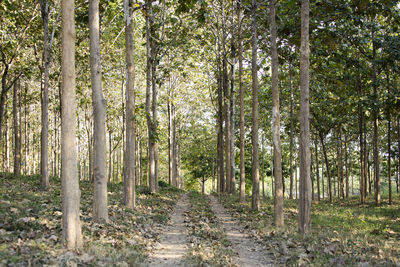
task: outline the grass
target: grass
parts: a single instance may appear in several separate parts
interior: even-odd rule
[[[354,197],[344,200],[335,200],[334,204],[326,201],[312,203],[312,235],[305,238],[298,234],[298,225],[297,200],[285,200],[285,228],[279,229],[273,225],[273,202],[267,201],[263,204],[261,210],[257,212],[251,210],[249,201],[244,204],[239,204],[236,197],[221,194],[220,199],[224,205],[250,229],[256,233],[263,241],[270,246],[275,255],[276,264],[291,265],[297,266],[301,265],[330,266],[335,265],[356,266],[368,263],[374,266],[398,266],[400,262],[400,202],[397,196],[392,206],[385,204],[374,206],[372,197],[366,204],[361,205],[358,198]]]
[[[5,173],[0,173],[0,266],[36,266],[51,265],[68,266],[76,264],[80,266],[134,266],[143,262],[147,256],[148,252],[147,248],[156,241],[163,225],[168,219],[177,198],[182,191],[168,186],[163,186],[159,193],[152,194],[144,187],[139,187],[137,191],[137,206],[135,210],[126,209],[121,203],[123,188],[123,184],[109,184],[109,222],[103,225],[95,223],[92,219],[92,184],[86,181],[80,181],[81,197],[81,216],[82,230],[84,237],[84,249],[78,253],[67,252],[61,244],[61,191],[59,178],[55,177],[51,178],[51,187],[46,191],[41,189],[39,176],[16,176]]]

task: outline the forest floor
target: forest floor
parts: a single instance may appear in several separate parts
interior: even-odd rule
[[[250,210],[250,202],[239,204],[236,196],[220,195],[203,195],[197,192],[184,192],[161,183],[159,193],[151,194],[147,187],[138,187],[137,192],[137,208],[133,210],[125,209],[120,202],[122,198],[122,184],[109,185],[109,223],[103,225],[94,223],[91,218],[92,196],[92,184],[86,181],[81,181],[81,219],[84,238],[84,248],[78,253],[68,252],[61,246],[61,203],[59,179],[51,178],[51,186],[48,191],[40,189],[39,176],[16,176],[2,173],[0,177],[0,266],[289,266],[313,265],[318,266],[400,266],[400,201],[397,194],[393,205],[383,204],[377,208],[371,198],[368,203],[360,206],[358,198],[338,201],[331,204],[325,201],[313,202],[312,219],[312,236],[304,238],[297,233],[297,202],[293,200],[285,200],[285,227],[281,230],[273,226],[273,202],[265,200],[259,213]]]

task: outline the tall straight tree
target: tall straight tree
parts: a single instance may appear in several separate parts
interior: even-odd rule
[[[62,206],[62,223],[63,241],[67,248],[71,250],[75,250],[81,248],[83,244],[80,219],[79,216],[80,194],[77,172],[76,147],[76,103],[75,98],[76,94],[75,90],[75,39],[76,35],[74,21],[74,0],[62,0],[62,62],[61,66],[62,70],[62,86],[61,109],[61,117],[62,121],[61,126],[61,159],[62,163],[61,166]]]
[[[300,137],[300,178],[299,201],[299,229],[300,233],[307,235],[311,233],[311,184],[310,163],[311,165],[310,141],[309,112],[309,56],[310,52],[309,45],[309,15],[310,9],[309,4],[309,0],[302,0],[301,5],[301,36],[300,59]]]
[[[239,83],[239,96],[240,116],[239,120],[240,128],[240,179],[239,200],[240,203],[244,203],[245,199],[245,159],[244,126],[244,97],[243,74],[243,51],[242,28],[242,24],[241,5],[239,0],[237,4],[238,36],[238,51],[239,71],[238,75]]]
[[[283,208],[283,196],[282,173],[282,157],[280,137],[280,115],[279,104],[278,71],[278,55],[276,39],[277,39],[277,27],[275,18],[276,14],[275,0],[270,0],[270,23],[271,45],[271,62],[272,82],[271,80],[272,88],[272,104],[273,102],[272,112],[273,148],[273,155],[274,159],[273,162],[274,166],[275,186],[274,211],[274,222],[276,226],[281,227],[284,225]]]
[[[257,42],[257,0],[252,0],[251,19],[252,45],[252,97],[253,101],[252,106],[252,179],[253,183],[252,194],[252,209],[259,210],[260,206],[259,187],[259,159],[258,148],[259,144],[258,135],[259,124],[258,101],[258,78],[257,51],[258,47]]]
[[[124,161],[124,204],[129,208],[135,208],[135,161],[136,163],[135,154],[135,124],[134,107],[135,103],[134,94],[134,85],[135,77],[133,57],[133,26],[132,17],[133,13],[132,6],[132,1],[128,0],[124,0],[125,26],[125,48],[127,81],[126,86],[126,115],[125,120],[126,127]]]
[[[92,92],[93,115],[94,119],[94,128],[93,132],[94,136],[94,189],[93,213],[94,221],[99,222],[108,222],[107,193],[106,157],[106,102],[103,96],[102,87],[102,73],[101,66],[100,43],[99,3],[99,0],[89,0],[89,23],[90,45],[90,66],[91,70]]]
[[[290,94],[290,149],[289,154],[290,152],[290,158],[289,162],[290,166],[290,181],[289,198],[293,200],[293,157],[293,149],[294,129],[294,92],[292,80],[293,76],[293,68],[291,60],[289,63],[289,74]]]
[[[14,174],[16,175],[20,175],[21,171],[21,138],[19,129],[21,126],[19,125],[19,121],[18,117],[21,115],[18,115],[18,98],[19,80],[14,81],[13,92],[13,103],[12,107],[13,111],[13,120],[14,142]]]
[[[230,187],[229,192],[234,195],[236,190],[235,169],[235,120],[234,122],[235,114],[235,62],[236,58],[235,43],[235,29],[234,25],[235,25],[234,17],[235,5],[233,0],[232,2],[232,9],[231,34],[231,72],[230,77],[231,81],[230,94],[230,102],[229,106],[230,110],[229,114],[230,116],[229,121],[230,119],[230,148],[231,158],[230,162],[231,164],[230,169],[231,167],[230,176]]]
[[[49,86],[50,64],[50,51],[49,32],[48,27],[49,23],[48,10],[48,0],[40,0],[41,12],[42,16],[44,33],[43,36],[43,59],[44,71],[43,84],[41,94],[41,154],[41,158],[40,162],[41,166],[40,171],[42,176],[41,181],[42,187],[47,188],[49,187],[48,159],[48,135],[49,131],[48,112],[48,92]]]
[[[376,205],[379,205],[381,201],[380,190],[380,177],[379,146],[378,134],[379,114],[379,108],[378,103],[379,101],[377,89],[378,87],[377,75],[376,62],[376,51],[375,30],[375,26],[373,23],[372,36],[372,43],[373,53],[372,57],[373,77],[373,96],[374,100],[373,111],[373,123],[374,127],[373,138],[373,150],[374,172],[374,177],[375,201]]]

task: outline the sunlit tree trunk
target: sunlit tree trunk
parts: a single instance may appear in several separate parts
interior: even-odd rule
[[[252,108],[252,178],[253,182],[252,195],[252,209],[259,210],[260,206],[259,191],[259,158],[258,151],[259,145],[258,136],[259,122],[258,99],[258,77],[257,73],[258,69],[257,60],[257,51],[258,47],[257,42],[257,0],[252,0],[251,19],[252,45],[252,101],[253,99]]]
[[[48,19],[48,0],[40,0],[40,3],[42,16],[44,32],[43,39],[43,59],[44,71],[43,84],[41,94],[41,153],[41,167],[40,169],[42,178],[41,181],[42,187],[48,188],[49,184],[48,163],[48,134],[49,130],[48,119],[48,97],[50,62],[50,46],[49,42]]]
[[[387,109],[387,122],[388,120],[387,128],[388,156],[388,182],[389,200],[389,205],[393,204],[392,203],[392,191],[391,172],[391,116],[389,106]],[[388,99],[390,96],[390,85],[389,74],[387,74],[387,81]]]
[[[76,149],[76,127],[75,74],[75,36],[74,13],[74,0],[62,0],[62,62],[61,66],[62,70],[62,80],[61,117],[62,121],[61,130],[61,148],[62,162],[61,166],[62,188],[62,223],[63,241],[67,248],[71,250],[81,249],[83,242],[79,214],[80,192],[77,174]]]
[[[230,151],[231,155],[230,166],[230,185],[229,192],[234,195],[236,191],[235,168],[235,119],[234,121],[235,115],[235,62],[236,58],[235,37],[234,24],[235,26],[234,17],[232,14],[232,23],[231,28],[232,26],[231,37],[231,72],[230,102],[229,106],[230,110],[229,114],[230,116],[229,121],[230,119]],[[233,6],[234,9],[234,3]]]
[[[290,152],[289,150],[290,156],[289,162],[290,166],[290,181],[289,198],[293,200],[293,148],[294,128],[294,116],[293,112],[294,106],[294,91],[292,82],[293,70],[292,62],[290,62],[289,65],[289,73],[290,93]]]
[[[274,210],[274,224],[279,227],[284,226],[283,207],[283,196],[282,173],[282,155],[280,137],[280,111],[279,107],[278,68],[278,54],[276,41],[277,37],[277,27],[275,19],[276,13],[275,0],[270,0],[270,22],[271,44],[271,69],[272,77],[271,75],[272,105],[273,103],[272,112],[272,127],[274,167],[275,187]]]
[[[21,142],[19,130],[18,109],[18,96],[19,82],[18,80],[14,83],[13,90],[13,118],[14,150],[14,170],[13,168],[14,175],[20,175],[21,173]]]
[[[238,49],[239,71],[238,75],[239,83],[239,97],[240,113],[240,117],[239,122],[240,126],[240,177],[239,200],[240,203],[244,203],[245,199],[245,146],[244,141],[245,143],[244,136],[244,97],[243,74],[243,54],[242,25],[242,15],[240,4],[238,1],[237,13],[238,21]]]
[[[99,222],[108,222],[107,193],[106,157],[106,102],[103,96],[102,87],[102,76],[100,52],[100,34],[99,11],[99,0],[90,0],[89,5],[90,54],[91,82],[92,80],[92,99],[94,123],[94,128],[93,132],[94,138],[94,184],[93,215],[94,221]]]
[[[124,204],[129,208],[134,208],[136,199],[135,186],[135,113],[135,99],[134,92],[135,72],[133,58],[133,25],[132,18],[133,14],[131,1],[128,0],[124,0],[125,20],[125,28],[126,64],[127,74],[126,81],[127,79],[126,88],[126,122],[125,120],[126,128],[125,140],[124,163]]]
[[[378,129],[379,111],[378,102],[379,102],[377,89],[378,85],[377,77],[376,62],[376,54],[375,33],[375,29],[372,29],[372,41],[373,53],[372,57],[373,77],[373,99],[374,97],[373,114],[374,131],[373,138],[373,148],[374,174],[375,198],[375,202],[378,206],[381,202],[380,187],[380,176],[379,169],[380,171],[379,163],[380,165],[379,158]]]
[[[300,186],[299,193],[300,191],[299,201],[299,230],[301,234],[308,235],[311,233],[311,188],[310,165],[310,159],[311,155],[310,150],[310,139],[309,116],[309,57],[310,53],[309,44],[309,14],[310,10],[309,5],[309,0],[302,0],[301,5],[301,36],[300,59],[300,99],[301,97],[300,106]]]
[[[316,170],[315,170],[317,185],[317,198],[319,202],[321,199],[320,181],[319,174],[319,166],[318,149],[318,143],[317,136],[314,136],[315,140],[314,139],[315,147],[315,160]]]

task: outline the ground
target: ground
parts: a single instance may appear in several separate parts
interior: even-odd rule
[[[85,246],[80,252],[68,252],[61,246],[61,204],[59,179],[51,179],[51,188],[47,191],[40,189],[39,176],[15,176],[8,174],[0,174],[0,266],[218,266],[299,266],[303,265],[326,266],[400,266],[400,202],[397,195],[393,205],[382,204],[378,207],[372,204],[360,205],[358,198],[352,198],[331,204],[325,201],[313,202],[312,235],[308,237],[302,237],[297,232],[297,200],[285,200],[285,227],[281,230],[273,226],[273,205],[269,200],[265,200],[259,212],[252,211],[249,206],[249,201],[244,204],[237,203],[237,196],[223,195],[204,195],[197,192],[185,192],[162,183],[160,192],[152,195],[146,187],[138,187],[137,209],[133,210],[125,209],[121,204],[122,184],[109,186],[109,223],[102,225],[93,222],[91,216],[92,185],[86,181],[79,182],[82,193],[81,206],[82,212],[81,216]]]

